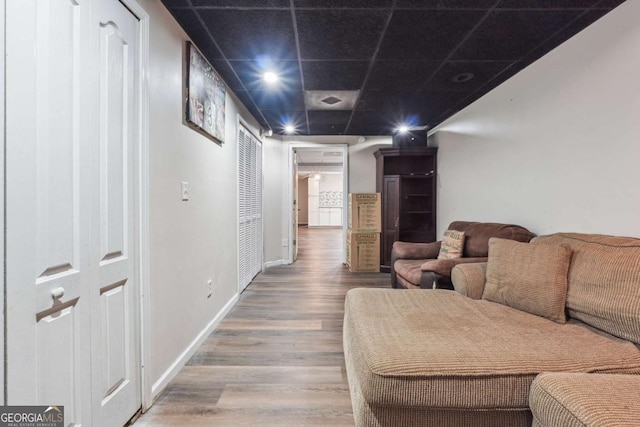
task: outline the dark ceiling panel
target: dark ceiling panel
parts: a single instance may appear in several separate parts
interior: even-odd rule
[[[361,88],[369,66],[369,61],[302,61],[302,67],[304,78],[305,90],[356,90]]]
[[[526,59],[530,61],[536,60],[543,56],[573,36],[579,31],[597,20],[610,11],[607,9],[593,9],[583,14],[566,28],[552,36],[552,37],[542,44],[526,55]]]
[[[201,6],[212,7],[237,8],[289,8],[289,0],[191,0],[193,6],[197,7]],[[187,0],[172,0],[181,2],[184,4]]]
[[[300,74],[299,65],[297,61],[280,61],[273,65],[269,65],[263,64],[258,61],[230,61],[231,65],[245,85],[246,90],[266,90],[278,92],[285,91],[302,91],[302,84]],[[271,85],[266,86],[261,76],[267,71],[276,72],[279,76],[279,81]]]
[[[209,35],[198,19],[196,13],[189,9],[175,9],[172,13],[178,22],[188,33],[191,39],[196,46],[209,61],[222,58],[222,54],[213,43]]]
[[[493,12],[465,42],[454,55],[453,59],[464,60],[517,60],[546,40],[555,33],[561,30],[579,16],[581,12],[572,10],[552,11],[497,11]]]
[[[171,11],[173,11],[179,8],[191,8],[185,0],[162,0],[162,1],[167,8]]]
[[[381,46],[377,59],[382,60],[413,61],[429,61],[446,59],[451,51],[476,24],[485,13],[481,11],[441,11],[401,10],[394,13]]]
[[[229,88],[234,91],[244,90],[241,82],[231,70],[227,61],[221,60],[212,60],[214,61],[209,61],[210,63],[216,71],[223,79]]]
[[[295,8],[321,8],[325,9],[344,8],[360,8],[364,9],[375,8],[389,8],[392,4],[392,0],[294,0]]]
[[[470,104],[491,90],[503,83],[508,79],[512,77],[526,67],[529,63],[522,61],[517,62],[513,62],[507,67],[477,88],[469,92],[462,93],[462,96],[456,100],[444,100],[442,104],[439,103],[440,113],[436,118],[435,122],[441,122],[466,106]]]
[[[584,9],[588,9],[599,1],[597,0],[501,0],[497,8],[529,9],[569,9],[573,8]]]
[[[329,124],[316,123],[311,125],[310,126],[309,135],[339,135],[344,134],[346,126],[338,124]]]
[[[345,134],[350,135],[392,135],[395,131],[394,127],[386,126],[378,122],[379,123],[367,124],[353,124],[349,126],[345,133]]]
[[[410,92],[415,91],[423,85],[428,77],[436,71],[442,62],[382,62],[378,61],[374,65],[371,71],[366,87],[367,90],[382,91],[405,91]]]
[[[435,121],[441,111],[448,109],[455,105],[467,95],[462,92],[425,92],[418,94],[379,92],[370,91],[363,94],[357,107],[357,111],[354,115],[363,111],[372,111],[384,116],[388,125],[396,127],[403,123],[413,126],[420,126]]]
[[[324,124],[335,124],[345,126],[348,122],[351,116],[351,111],[333,111],[313,110],[308,111],[309,121],[313,123]]]
[[[612,9],[620,5],[626,1],[627,0],[602,0],[596,4],[596,7],[599,7]]]
[[[290,124],[300,131],[306,132],[307,128],[305,111],[300,111],[290,110],[285,113],[281,110],[263,110],[264,115],[271,125],[274,132],[282,133],[285,125]]]
[[[271,128],[276,133],[283,133],[285,123],[293,123],[300,134],[342,134],[367,135],[390,134],[403,121],[416,126],[434,126],[501,84],[620,4],[623,0],[179,0],[162,0],[185,31],[248,110],[264,128]],[[304,104],[304,90],[361,90],[354,111],[309,110]],[[281,76],[278,84],[269,86],[260,78],[265,71],[275,71]]]
[[[273,61],[282,60],[296,60],[295,39],[290,11],[276,10],[240,10],[218,9],[200,9],[199,12],[212,35],[228,59],[254,60],[262,58]]]
[[[496,0],[397,0],[396,8],[434,9],[487,9],[493,6],[496,2]]]
[[[379,10],[301,10],[296,12],[296,16],[300,45],[301,60],[323,59],[330,60],[369,60],[374,52],[382,30],[386,21],[389,11]]]
[[[346,132],[347,134],[366,135],[385,134],[389,135],[392,134],[399,124],[394,122],[390,118],[380,111],[354,111],[350,125]],[[370,133],[366,131],[368,129],[375,129],[378,133]]]
[[[248,92],[260,109],[287,111],[305,110],[303,92],[283,91],[275,91],[264,89],[266,90],[249,90]]]
[[[510,65],[512,62],[500,61],[483,62],[475,61],[460,61],[458,62],[448,62],[443,65],[432,79],[426,83],[424,87],[428,90],[437,91],[463,91],[465,92],[474,91],[497,75]]]
[[[259,110],[248,93],[244,91],[233,91],[233,93],[262,126],[268,127],[269,121],[265,123],[265,119],[263,117],[263,111]]]

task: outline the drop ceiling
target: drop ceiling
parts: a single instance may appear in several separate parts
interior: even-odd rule
[[[293,124],[298,135],[391,135],[398,125],[405,123],[415,127],[431,128],[494,88],[616,7],[625,0],[162,0],[179,23],[239,99],[264,128],[283,135],[285,124]],[[267,86],[260,76],[266,71],[275,71],[281,78],[275,87]]]
[[[296,155],[299,175],[304,176],[315,173],[343,173],[343,152],[330,147],[328,148],[296,148]]]

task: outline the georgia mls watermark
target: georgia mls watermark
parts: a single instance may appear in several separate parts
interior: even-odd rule
[[[64,427],[64,406],[0,406],[0,427]]]

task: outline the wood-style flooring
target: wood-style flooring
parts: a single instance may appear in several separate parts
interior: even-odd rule
[[[343,304],[346,291],[354,287],[390,287],[389,274],[351,274],[342,263],[342,233],[340,229],[311,229],[300,227],[298,260],[292,265],[273,267],[259,274],[243,293],[236,305],[159,397],[153,407],[136,421],[134,426],[301,426],[305,425],[328,426],[354,426],[345,368],[342,341]]]

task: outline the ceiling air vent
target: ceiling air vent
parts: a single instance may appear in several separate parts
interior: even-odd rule
[[[324,103],[329,105],[333,105],[337,103],[342,102],[342,99],[337,98],[333,96],[331,96],[321,100],[321,102],[325,102]]]
[[[342,91],[320,90],[314,90],[310,91],[305,91],[305,104],[308,110],[352,110],[359,95],[360,90],[352,91]]]

